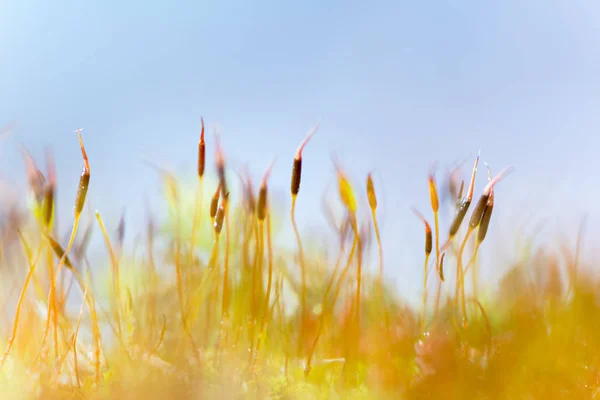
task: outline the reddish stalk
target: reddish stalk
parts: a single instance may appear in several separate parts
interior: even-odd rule
[[[297,197],[300,190],[303,160],[302,155],[304,149],[312,137],[318,129],[318,125],[311,129],[308,133],[298,147],[294,158],[290,185],[292,200],[290,212],[290,217],[298,246],[298,254],[301,270],[301,284],[300,315],[301,315],[300,328],[297,347],[297,354],[301,356],[303,339],[305,334],[307,313],[306,306],[306,267],[302,243],[295,217],[295,212]]]

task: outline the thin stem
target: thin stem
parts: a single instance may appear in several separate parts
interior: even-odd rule
[[[13,327],[11,336],[8,342],[7,348],[0,362],[0,371],[2,368],[6,360],[9,355],[16,337],[18,327],[19,319],[23,301],[25,297],[28,286],[35,271],[37,263],[41,254],[42,247],[41,243],[40,243],[34,260],[29,259],[29,270],[24,284],[19,297],[16,309],[13,323]]]
[[[53,308],[54,316],[54,337],[55,353],[56,361],[60,357],[58,350],[58,339],[57,332],[58,328],[57,323],[57,315],[58,311],[56,305],[56,281],[61,269],[65,262],[74,242],[80,218],[80,212],[76,212],[74,221],[68,245],[60,259],[58,264],[54,271],[51,281],[50,291],[48,300],[49,308]],[[38,355],[38,360],[41,355],[42,349],[44,348],[50,322],[50,309],[48,315],[48,319],[42,342],[42,346]]]
[[[321,314],[317,331],[315,338],[310,349],[305,369],[305,378],[307,378],[310,372],[312,359],[322,331],[325,317],[328,311],[326,306],[329,293],[332,284],[335,277],[335,271],[334,269],[324,296],[323,298]],[[351,265],[354,254],[355,253],[358,241],[358,233],[355,229],[355,233],[352,246],[347,261],[347,263],[340,277],[332,300],[330,309],[333,312],[337,298],[339,294],[342,282]]]
[[[464,270],[465,271],[464,273],[466,274],[471,266],[474,264],[477,258],[478,254],[478,250],[480,246],[481,242],[478,242],[476,245],[473,255],[469,262],[466,266]]]
[[[422,316],[421,325],[422,329],[424,328],[426,321],[427,296],[427,291],[428,269],[428,264],[430,256],[429,254],[426,254],[424,262],[424,270],[423,283],[422,306]]]
[[[186,314],[186,303],[184,295],[184,285],[182,273],[182,266],[180,261],[181,257],[181,237],[180,214],[179,207],[176,206],[175,215],[175,258],[176,280],[179,307],[180,309],[180,315],[182,327],[188,338],[196,359],[199,360],[199,356],[195,342],[187,323]]]
[[[201,215],[200,212],[203,196],[203,178],[200,176],[198,190],[196,196],[194,209],[194,213],[191,232],[190,245],[190,250],[188,258],[188,270],[191,270],[193,263],[193,256],[195,251],[196,243],[196,236],[197,228],[200,224],[199,220]]]
[[[471,272],[472,284],[473,296],[474,298],[478,298],[478,293],[479,271],[479,265],[478,265],[476,256],[475,256],[473,261],[473,269]],[[479,241],[475,245],[475,249],[478,249],[479,245]],[[465,267],[464,274],[466,277],[467,272],[466,268]],[[476,253],[477,250],[474,250],[474,256]]]
[[[257,249],[254,267],[252,272],[251,301],[250,341],[250,347],[249,362],[251,365],[254,357],[254,343],[256,323],[259,305],[260,291],[260,286],[258,283],[258,276],[262,274],[262,264],[264,252],[264,226],[263,221],[259,220],[256,226],[256,233]]]
[[[383,311],[384,317],[384,321],[389,343],[391,336],[390,329],[389,314],[387,308],[385,304],[385,300],[383,282],[383,251],[381,242],[380,231],[377,217],[376,208],[371,208],[373,223],[377,241],[379,262],[379,271],[378,282],[379,290],[381,301],[381,306]]]
[[[223,286],[222,319],[223,321],[227,320],[229,316],[229,274],[228,270],[229,264],[230,240],[230,230],[229,211],[229,207],[228,200],[226,199],[224,200],[225,216],[225,229],[226,229],[225,246],[224,269]]]
[[[356,347],[358,350],[358,345],[360,341],[360,322],[361,300],[362,273],[362,245],[360,237],[357,232],[357,244],[358,248],[357,261],[356,293],[355,298],[355,308],[356,306],[354,317],[355,323]],[[357,231],[358,233],[358,226],[356,226]]]
[[[75,376],[78,387],[81,387],[81,382],[79,374],[78,360],[77,353],[77,339],[79,331],[81,321],[85,305],[85,300],[82,304],[78,318],[73,340],[74,365],[75,372]],[[83,295],[84,300],[87,297],[88,285],[87,283]]]
[[[259,338],[256,350],[257,354],[259,353],[260,349],[261,342],[265,340],[266,332],[266,325],[269,319],[270,315],[269,309],[271,288],[272,284],[273,264],[273,253],[271,229],[271,222],[270,213],[267,213],[266,220],[267,218],[267,238],[268,260],[268,268],[267,289],[263,315],[260,329],[259,334]]]
[[[462,257],[467,243],[470,236],[473,231],[473,227],[469,227],[460,248],[457,259],[457,286],[460,291],[461,298],[460,301],[463,319],[463,326],[466,328],[468,325],[468,321],[467,317],[465,296],[464,277],[464,273],[462,263]],[[458,301],[458,297],[456,300]]]
[[[437,273],[437,287],[436,291],[435,304],[434,315],[437,316],[439,311],[439,303],[441,291],[441,287],[442,281],[441,277],[439,273],[440,263],[440,252],[439,229],[439,212],[435,210],[434,215],[435,239],[435,249],[436,265],[435,265]]]
[[[380,288],[383,288],[383,251],[381,243],[380,231],[377,217],[375,208],[371,210],[376,238],[378,250],[378,269],[379,273],[378,278]]]
[[[119,264],[112,246],[111,242],[100,213],[96,211],[95,215],[103,235],[108,252],[110,257],[112,269],[113,292],[114,292],[116,304],[116,310],[115,308],[117,328],[120,336],[122,336],[121,320],[122,316],[122,312],[121,308],[122,306],[120,286],[120,279]]]
[[[298,355],[302,354],[302,341],[305,335],[306,313],[306,299],[307,293],[306,272],[306,268],[302,243],[295,217],[295,211],[297,196],[292,194],[292,201],[290,213],[290,216],[292,223],[298,246],[298,253],[301,270],[301,290],[300,313],[301,317],[297,351]]]

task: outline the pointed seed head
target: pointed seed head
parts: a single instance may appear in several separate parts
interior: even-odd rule
[[[88,159],[84,145],[81,133],[81,129],[78,129],[77,132],[82,155],[83,160],[84,164],[80,178],[78,189],[76,197],[74,209],[76,218],[80,215],[84,207],[90,179],[90,168]]]
[[[480,158],[479,153],[474,163],[471,179],[468,191],[467,193],[458,206],[454,219],[451,224],[449,231],[449,236],[452,237],[458,232],[470,205],[472,200],[474,190],[474,186],[478,163]]]
[[[494,206],[494,190],[492,185],[486,205],[480,224],[477,236],[477,240],[480,245],[486,237]],[[492,178],[490,168],[486,164],[488,171],[488,182],[492,182]]]
[[[268,179],[272,170],[275,160],[275,158],[270,164],[267,169],[262,179],[259,191],[257,206],[257,217],[259,221],[263,221],[266,217],[267,213],[267,199],[268,183]]]
[[[219,204],[220,193],[221,189],[221,185],[219,184],[211,200],[209,213],[212,220],[214,220],[216,216]]]
[[[46,154],[48,181],[45,186],[44,193],[43,211],[44,221],[46,228],[50,226],[54,212],[54,207],[56,184],[56,172],[55,163],[51,153],[49,149],[47,149]]]
[[[367,177],[367,194],[369,205],[372,211],[375,211],[377,207],[377,199],[372,178],[372,174],[370,172]]]
[[[117,229],[117,238],[118,246],[122,248],[124,242],[125,234],[125,210],[123,210]]]
[[[228,193],[228,189],[226,180],[225,167],[225,160],[223,151],[221,146],[220,141],[217,136],[216,141],[216,163],[217,173],[221,190],[221,194],[224,198],[226,193]]]
[[[225,214],[225,208],[227,203],[227,199],[229,195],[229,193],[227,193],[223,196],[223,200],[217,211],[214,223],[214,229],[216,234],[219,235],[221,232],[224,220]]]
[[[43,199],[43,190],[45,183],[45,178],[42,172],[38,168],[33,157],[25,147],[21,144],[21,149],[22,155],[24,160],[28,178],[29,185],[30,189],[33,194],[37,204],[41,203]]]
[[[428,180],[429,186],[430,200],[432,209],[434,212],[438,212],[439,208],[439,203],[436,185],[435,183],[435,179],[433,171],[433,167],[432,170],[429,175]]]
[[[299,192],[301,182],[302,162],[302,153],[304,148],[318,129],[318,125],[310,130],[299,146],[293,161],[293,164],[291,180],[291,192],[292,196],[297,196]]]
[[[426,235],[425,244],[425,251],[426,255],[430,255],[433,247],[432,232],[430,225],[422,214],[413,206],[412,209],[413,213],[425,224],[425,231]]]
[[[347,209],[353,214],[356,212],[357,208],[356,199],[353,190],[349,181],[346,176],[343,172],[338,162],[334,158],[334,164],[337,172],[338,186],[338,190],[340,199]]]
[[[205,171],[206,157],[205,134],[205,130],[204,121],[201,117],[201,133],[199,142],[198,147],[198,163],[197,170],[199,178],[202,179]]]

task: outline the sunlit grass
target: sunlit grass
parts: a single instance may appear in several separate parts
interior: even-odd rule
[[[291,187],[292,205],[290,216],[273,210],[269,189],[280,184],[269,180],[270,164],[256,192],[249,172],[238,173],[240,182],[230,179],[224,149],[206,142],[202,132],[198,154],[198,183],[187,191],[173,174],[160,170],[169,217],[160,222],[149,214],[147,226],[127,227],[127,231],[141,234],[132,247],[123,247],[124,223],[117,227],[101,218],[101,208],[78,229],[85,206],[87,187],[99,173],[80,143],[85,163],[67,234],[72,233],[69,243],[62,243],[65,231],[54,226],[55,173],[51,156],[44,174],[27,151],[24,155],[32,194],[28,210],[17,206],[2,210],[1,246],[3,326],[0,343],[5,350],[0,359],[0,398],[244,398],[459,398],[595,398],[600,384],[600,287],[579,263],[580,235],[573,250],[557,251],[554,243],[539,247],[510,267],[496,290],[479,291],[475,275],[472,294],[466,291],[465,275],[487,268],[476,255],[486,250],[486,236],[494,205],[494,190],[511,192],[491,178],[469,219],[465,218],[474,192],[477,156],[466,196],[450,188],[450,204],[440,203],[432,171],[423,182],[430,194],[431,214],[416,212],[426,226],[425,246],[411,250],[425,258],[414,270],[423,272],[421,308],[411,309],[385,278],[389,268],[381,245],[377,209],[377,193],[370,173],[365,173],[364,187],[351,181],[336,160],[337,198],[326,206],[339,212],[328,215],[334,232],[331,242],[340,246],[328,255],[305,247],[312,239],[302,237],[294,219],[305,140],[294,158]],[[91,229],[101,231],[109,265],[87,257],[86,249]],[[279,248],[273,243],[291,217],[298,248]],[[447,227],[438,220],[438,211],[445,206],[456,215]],[[216,165],[206,169],[204,148],[214,150]],[[365,256],[371,246],[378,252],[374,262]],[[369,209],[360,210],[361,198],[366,199]],[[440,236],[447,241],[440,248]],[[413,233],[422,238],[422,229]]]

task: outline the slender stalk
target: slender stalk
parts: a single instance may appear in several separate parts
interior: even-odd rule
[[[226,179],[225,166],[225,159],[218,135],[215,137],[216,147],[216,166],[220,190],[221,188],[222,203],[217,214],[217,218],[221,214],[220,221],[215,221],[215,230],[219,224],[219,233],[224,220],[226,225],[225,252],[223,286],[222,311],[219,338],[219,343],[225,342],[226,338],[225,328],[229,315],[228,307],[229,303],[229,292],[228,288],[229,280],[229,273],[228,269],[229,259],[230,234],[229,223],[229,209],[228,200],[229,192]],[[219,360],[221,354],[219,349]]]
[[[360,342],[360,337],[361,297],[362,275],[362,249],[363,249],[360,235],[358,235],[357,240],[357,273],[356,282],[355,307],[354,322],[355,320],[356,347],[358,350],[358,345]]]
[[[379,290],[379,294],[381,301],[381,306],[384,318],[384,323],[387,335],[388,343],[390,342],[391,338],[389,315],[385,302],[384,288],[383,283],[383,251],[379,226],[377,215],[377,207],[378,203],[371,174],[370,172],[367,177],[367,195],[377,243],[378,253],[378,277],[377,281]]]
[[[458,254],[457,261],[457,291],[459,291],[460,297],[460,301],[456,297],[456,301],[460,303],[461,310],[462,314],[462,319],[463,327],[466,328],[468,327],[468,321],[466,309],[465,293],[464,282],[464,274],[462,262],[462,256],[468,240],[470,236],[473,231],[473,228],[469,227],[460,247]]]
[[[197,172],[199,181],[198,190],[196,195],[192,225],[190,243],[190,251],[188,259],[188,269],[191,270],[193,261],[193,257],[195,250],[196,231],[197,227],[201,223],[198,221],[200,214],[200,210],[202,202],[203,192],[203,179],[205,170],[206,158],[205,130],[203,117],[201,119],[201,132],[198,147],[197,168]]]
[[[54,308],[53,312],[56,314],[58,311],[56,307],[56,281],[71,249],[74,243],[75,238],[81,215],[85,202],[89,185],[90,177],[90,169],[89,162],[82,138],[81,129],[78,129],[77,132],[84,165],[81,174],[78,189],[76,196],[74,208],[74,222],[68,244],[51,276],[51,286],[49,296],[48,304],[52,304],[51,308]],[[57,314],[54,318],[55,357],[58,361],[59,356],[58,352],[57,325]],[[46,328],[42,342],[42,349],[45,345],[45,339],[48,333]],[[50,311],[49,309],[47,327],[49,326]]]
[[[300,189],[302,175],[303,157],[303,151],[304,149],[318,129],[318,125],[310,130],[298,147],[293,162],[290,188],[292,199],[290,214],[291,219],[298,246],[298,253],[301,270],[301,284],[300,315],[301,319],[297,347],[297,354],[302,355],[302,342],[305,334],[307,314],[306,303],[306,267],[301,239],[295,218],[295,211],[297,196]]]
[[[81,380],[79,374],[79,370],[77,352],[77,339],[79,331],[81,321],[85,305],[85,300],[81,307],[78,318],[74,335],[73,340],[74,365],[75,375],[77,386],[81,388]],[[88,283],[86,285],[83,296],[84,300],[87,296],[88,290]]]
[[[255,261],[253,267],[251,279],[251,292],[250,319],[251,317],[250,326],[250,342],[249,363],[251,364],[254,357],[254,351],[255,329],[258,310],[258,296],[257,292],[259,291],[258,276],[262,271],[262,262],[264,250],[264,245],[263,234],[264,230],[263,226],[263,222],[259,220],[255,229],[256,251]]]
[[[435,314],[437,316],[439,308],[439,299],[441,288],[442,278],[440,272],[440,253],[439,230],[439,212],[434,210],[434,217],[435,239],[435,245],[436,269],[438,272],[438,277],[437,281],[438,283],[436,291]]]
[[[467,274],[470,268],[476,261],[478,255],[479,245],[480,247],[480,242],[477,242],[472,256],[470,260],[467,265],[466,265],[464,270],[466,275],[466,272]]]
[[[221,204],[217,209],[214,225],[215,241],[214,249],[218,251],[218,239],[222,232],[223,224],[226,220],[226,212],[229,193],[227,192],[223,193],[222,190],[223,186],[220,184],[222,196]],[[226,302],[226,294],[223,293],[223,298],[221,322],[219,326],[217,356],[220,364],[222,344],[225,339],[225,326],[226,318],[225,320],[226,313],[224,306]],[[218,291],[219,286],[218,277],[218,271],[215,271],[216,278],[215,283],[215,291]],[[225,272],[223,280],[224,292],[227,285],[227,275]],[[216,263],[216,257],[217,253],[216,251],[214,260]],[[215,299],[216,304],[218,293]],[[227,257],[227,249],[225,254]]]
[[[120,275],[119,264],[104,223],[99,211],[95,211],[95,215],[103,235],[105,243],[111,262],[113,291],[115,298],[116,305],[115,310],[117,329],[120,336],[122,336],[122,329],[121,325],[122,313],[122,305],[120,285]]]
[[[197,228],[200,224],[200,219],[201,213],[200,213],[203,196],[203,179],[201,176],[199,179],[198,191],[197,189],[194,210],[194,214],[192,224],[190,239],[190,248],[189,252],[187,266],[188,264],[188,270],[191,271],[193,264],[193,259],[195,251],[196,245],[196,240]]]
[[[219,184],[211,199],[209,210],[210,223],[213,228],[213,232],[214,240],[208,267],[210,269],[214,266],[213,263],[216,256],[219,235],[217,232],[215,221],[219,208],[219,204],[221,188],[220,183]],[[208,338],[212,321],[212,312],[213,308],[210,301],[206,301],[207,308],[206,312],[205,333],[206,340]],[[218,297],[213,286],[210,286],[208,297],[214,296],[215,300]],[[218,281],[216,285],[218,289]]]
[[[474,298],[478,298],[478,294],[479,272],[479,266],[477,262],[477,258],[475,256],[474,260],[473,269],[471,272],[472,284],[472,295]],[[479,242],[474,244],[475,247],[474,254],[476,253],[479,246]],[[465,267],[465,270],[464,275],[466,276],[467,272]]]
[[[267,284],[266,297],[264,307],[263,315],[259,332],[259,338],[256,349],[257,355],[259,352],[261,343],[265,340],[267,323],[269,322],[270,318],[270,314],[269,310],[271,289],[272,285],[273,265],[273,253],[271,227],[271,222],[270,213],[268,213],[266,218],[267,230],[267,239],[268,261],[268,273]]]
[[[229,208],[228,201],[229,200],[225,199],[225,230],[226,228],[225,237],[225,253],[224,260],[223,293],[222,318],[225,322],[229,317],[229,264],[230,242],[230,238],[231,232],[230,225]]]
[[[42,247],[41,242],[34,258],[29,260],[29,270],[27,275],[16,306],[15,316],[13,322],[12,334],[8,342],[7,347],[4,354],[0,360],[0,371],[9,355],[16,337],[22,304],[25,297],[28,286],[34,274],[39,258],[41,254]]]
[[[258,288],[258,296],[253,291],[252,295],[255,299],[255,305],[252,311],[250,352],[250,364],[253,364],[254,327],[258,316],[260,305],[260,301],[262,290],[262,285],[264,250],[264,223],[269,213],[268,188],[268,179],[275,163],[275,159],[269,164],[269,165],[262,179],[259,191],[258,199],[256,207],[256,215],[259,225],[259,241],[258,262],[258,266],[255,270],[255,275],[253,281],[253,286],[256,286],[256,275],[260,276]],[[259,331],[259,342],[262,329],[262,321],[261,323],[261,328]],[[270,260],[270,267],[272,270],[271,262]],[[268,297],[267,299],[267,308],[268,306]],[[258,342],[257,344],[257,351],[258,349]]]
[[[448,238],[446,242],[442,248],[442,251],[445,251],[452,241],[455,236],[458,232],[471,203],[473,196],[475,180],[480,155],[478,155],[475,160],[471,176],[470,184],[466,195],[457,205],[455,215],[453,220],[450,225]]]
[[[292,201],[290,213],[290,217],[298,246],[298,255],[300,264],[301,278],[300,314],[301,318],[297,348],[297,354],[302,355],[302,341],[305,335],[306,315],[306,303],[307,291],[306,272],[306,268],[303,249],[302,242],[295,217],[295,211],[297,195],[292,195]]]
[[[441,289],[442,276],[440,272],[440,254],[439,231],[439,202],[435,180],[434,173],[434,167],[432,167],[428,178],[430,198],[431,207],[434,215],[435,241],[435,267],[437,272],[438,278],[438,283],[436,295],[435,314],[437,316],[439,305],[439,293]]]
[[[428,269],[428,264],[429,260],[432,250],[432,234],[430,226],[425,217],[414,207],[412,207],[413,213],[424,223],[426,236],[425,239],[425,256],[423,278],[422,313],[421,323],[421,327],[424,328],[426,320],[427,300],[427,291]],[[438,276],[439,274],[439,266],[437,266],[438,270]]]
[[[329,309],[330,310],[333,312],[337,298],[339,295],[341,284],[351,265],[353,257],[357,247],[358,241],[358,231],[355,229],[353,243],[349,253],[346,265],[340,276],[329,308],[327,306],[327,300],[336,273],[335,268],[332,274],[323,297],[322,308],[316,335],[310,348],[304,372],[306,379],[310,373],[311,365],[315,350],[321,335],[325,318]]]

